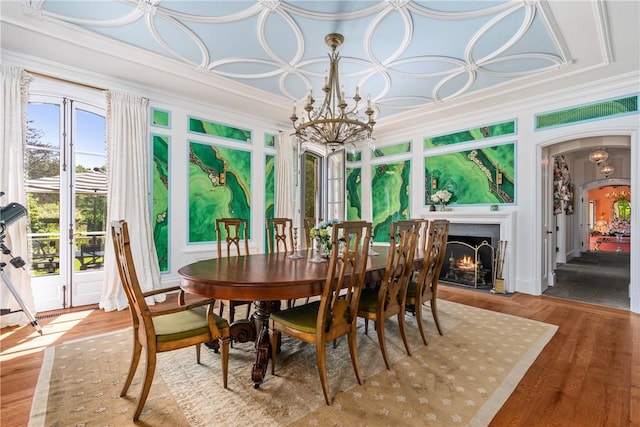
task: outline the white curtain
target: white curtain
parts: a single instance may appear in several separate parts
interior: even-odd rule
[[[26,194],[24,190],[24,151],[26,127],[26,108],[29,78],[23,70],[12,66],[2,65],[2,104],[0,112],[2,129],[0,177],[0,190],[7,194],[0,199],[0,206],[4,206],[10,202],[16,202],[26,207]],[[3,261],[9,265],[4,270],[9,281],[31,313],[35,315],[35,308],[30,278],[28,270],[15,268],[8,263],[8,256],[0,255]],[[13,255],[28,258],[27,221],[26,216],[6,226],[5,246],[11,250]],[[10,292],[5,283],[0,283],[0,308],[16,310],[21,308]],[[25,313],[19,312],[6,315],[1,317],[1,326],[22,325],[28,323]]]
[[[296,178],[298,171],[299,154],[297,149],[298,145],[295,139],[280,132],[276,142],[276,181],[275,185],[276,199],[276,217],[292,218],[294,226],[299,228],[299,221],[300,217],[299,212],[295,212],[300,207],[299,198],[299,191],[300,179],[299,174]]]
[[[131,239],[131,247],[138,277],[143,291],[151,290],[160,286],[160,275],[150,219],[150,184],[149,179],[150,143],[148,137],[148,120],[149,103],[148,99],[117,91],[107,91],[107,164],[109,184],[107,221],[109,237],[106,241],[105,250],[104,283],[100,307],[107,311],[125,309],[127,303],[118,275],[110,232],[110,221],[124,219],[128,222]]]

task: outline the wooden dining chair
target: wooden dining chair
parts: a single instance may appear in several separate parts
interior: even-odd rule
[[[449,220],[432,220],[429,225],[429,235],[427,245],[425,249],[423,262],[416,281],[410,281],[407,288],[407,296],[406,300],[407,310],[415,315],[423,342],[427,346],[427,341],[423,323],[422,312],[423,303],[429,302],[434,321],[439,334],[443,335],[441,327],[439,322],[437,310],[437,290],[439,277],[444,259],[449,230]]]
[[[385,321],[396,315],[400,332],[407,354],[411,356],[411,351],[407,340],[405,322],[405,306],[407,287],[413,271],[413,263],[419,236],[419,223],[413,220],[402,220],[391,223],[389,253],[383,277],[378,287],[363,289],[358,308],[358,316],[365,319],[365,334],[368,333],[368,320],[374,320],[380,348],[387,369],[391,369],[388,356],[385,338]]]
[[[266,221],[267,243],[268,253],[273,253],[286,252],[295,250],[293,235],[293,227],[292,220],[288,218],[267,218]],[[287,307],[289,308],[295,305],[295,299],[285,301]],[[305,300],[308,302],[309,298]]]
[[[266,223],[267,241],[268,253],[285,252],[292,251],[294,250],[293,227],[292,220],[288,218],[267,218]]]
[[[249,255],[248,219],[239,218],[217,218],[216,223],[217,247],[219,258],[223,253],[223,242],[226,249],[226,257],[245,255]],[[235,318],[236,307],[243,306],[247,306],[245,319],[249,317],[252,302],[248,301],[224,300],[219,300],[219,315],[223,317],[225,305],[229,308],[229,320],[232,324]]]
[[[371,223],[363,221],[347,221],[334,224],[332,232],[332,248],[328,262],[328,272],[320,300],[297,306],[271,314],[269,330],[270,334],[272,363],[271,371],[274,375],[278,345],[282,333],[315,345],[318,371],[325,402],[330,405],[327,375],[326,350],[326,343],[347,335],[351,360],[358,384],[361,384],[356,345],[356,333],[357,309],[365,276],[371,232]]]
[[[125,396],[131,384],[144,348],[146,356],[146,369],[141,392],[133,418],[134,422],[138,420],[149,393],[156,368],[156,354],[195,345],[196,349],[196,361],[200,364],[200,344],[218,340],[221,345],[222,353],[221,361],[222,365],[223,385],[227,389],[228,361],[230,338],[229,322],[213,313],[213,300],[203,300],[185,305],[184,294],[179,286],[143,292],[139,283],[130,246],[127,221],[122,220],[111,222],[112,236],[118,271],[129,305],[133,328],[133,353],[127,377],[124,383],[120,396]],[[179,306],[149,309],[145,297],[179,291]]]

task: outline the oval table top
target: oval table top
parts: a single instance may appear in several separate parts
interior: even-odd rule
[[[287,258],[290,253],[259,254],[202,260],[182,267],[177,271],[182,277],[181,286],[185,292],[208,298],[248,301],[285,300],[321,295],[328,269],[328,263],[313,263],[307,259],[313,256],[312,250],[299,252],[304,258],[296,259]],[[367,273],[374,274],[385,270],[388,246],[373,248],[380,255],[367,257]]]

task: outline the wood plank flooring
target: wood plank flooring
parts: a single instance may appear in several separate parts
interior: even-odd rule
[[[439,297],[447,300],[558,325],[558,331],[534,363],[516,389],[493,420],[490,426],[640,426],[640,316],[627,311],[548,297],[517,294],[509,297],[482,293],[449,287],[439,287]],[[44,347],[28,349],[30,338],[36,331],[31,326],[19,328],[4,328],[0,338],[2,356],[0,368],[0,425],[5,426],[27,426],[34,391],[43,357]],[[106,313],[100,310],[95,310],[47,346],[127,327],[130,323],[128,311]],[[43,325],[61,318],[52,317],[39,321]]]

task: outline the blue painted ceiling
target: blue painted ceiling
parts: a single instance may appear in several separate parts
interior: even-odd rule
[[[489,91],[516,80],[544,73],[572,62],[564,50],[562,36],[554,26],[551,12],[539,1],[417,1],[399,0],[377,1],[187,1],[158,0],[118,1],[43,0],[28,2],[28,6],[47,18],[103,35],[120,43],[155,53],[160,61],[177,61],[200,73],[221,76],[298,103],[313,89],[315,98],[320,98],[323,79],[327,72],[329,47],[324,42],[325,35],[334,32],[342,33],[346,40],[340,48],[340,78],[348,100],[359,86],[363,97],[370,96],[377,108],[379,117],[442,102],[479,91]]]

